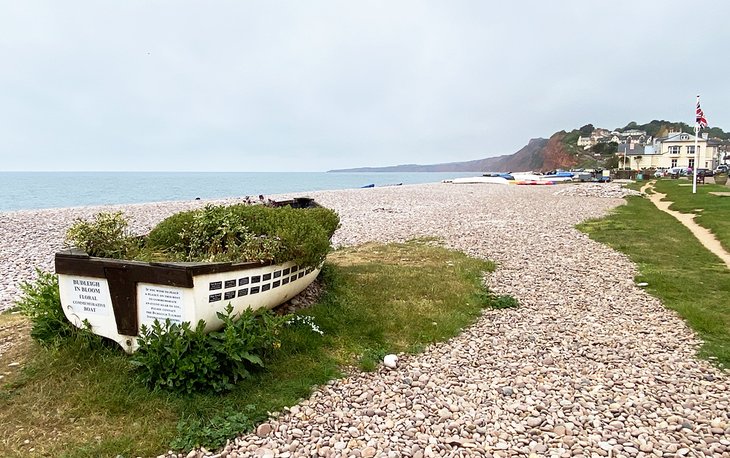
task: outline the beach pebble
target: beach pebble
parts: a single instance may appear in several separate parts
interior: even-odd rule
[[[397,356],[393,354],[388,354],[383,358],[383,362],[386,367],[391,368],[396,368],[398,360]]]
[[[484,310],[475,323],[450,340],[429,346],[419,355],[399,355],[397,362],[367,373],[351,372],[345,377],[316,387],[307,399],[229,443],[228,456],[434,457],[439,456],[587,456],[730,456],[730,381],[727,374],[695,356],[702,343],[680,318],[632,281],[639,273],[627,257],[593,241],[574,227],[581,221],[602,217],[624,202],[623,196],[639,194],[612,183],[539,186],[433,184],[306,193],[340,214],[342,224],[332,239],[336,246],[351,246],[371,242],[401,242],[414,238],[429,238],[474,257],[496,261],[497,269],[483,277],[493,294],[514,296],[520,304],[516,309]],[[2,213],[0,220],[0,304],[7,309],[18,290],[18,282],[32,279],[34,266],[51,269],[64,232],[76,217],[93,215],[100,207]],[[206,204],[206,200],[105,208],[128,212],[135,232],[142,233],[168,214]]]

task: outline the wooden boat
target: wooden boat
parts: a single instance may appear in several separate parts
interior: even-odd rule
[[[189,322],[194,326],[201,320],[206,321],[205,332],[218,329],[223,325],[216,312],[223,312],[228,304],[232,304],[234,315],[248,309],[273,308],[291,299],[312,283],[322,267],[302,266],[289,262],[279,264],[254,262],[241,263],[223,262],[146,262],[94,257],[80,250],[66,250],[55,254],[55,267],[59,282],[60,298],[64,313],[71,323],[82,329],[88,323],[94,333],[116,341],[127,352],[132,354],[138,347],[137,339],[142,325],[151,326],[155,321],[177,323]],[[277,201],[268,200],[266,204],[276,207],[311,208],[320,206],[308,197]]]
[[[249,263],[153,263],[92,257],[83,252],[70,250],[55,253],[55,265],[59,280],[60,297],[65,316],[74,324],[82,329],[87,321],[94,333],[114,340],[129,354],[138,348],[137,339],[142,325],[151,326],[156,319],[162,322],[168,319],[173,323],[191,322],[194,326],[200,320],[206,321],[205,331],[219,329],[222,325],[215,312],[222,312],[230,302],[236,315],[246,309],[272,308],[285,302],[303,291],[318,275],[320,268],[298,266],[293,263],[273,264]]]

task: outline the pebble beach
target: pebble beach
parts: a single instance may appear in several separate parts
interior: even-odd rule
[[[309,398],[271,418],[251,434],[240,436],[220,451],[191,451],[181,456],[251,457],[422,457],[449,456],[664,457],[687,456],[730,457],[730,378],[712,365],[694,356],[701,342],[676,314],[633,283],[636,268],[625,256],[591,240],[573,227],[583,220],[601,217],[622,203],[627,191],[616,184],[547,186],[463,185],[435,183],[381,188],[313,192],[305,194],[339,213],[342,225],[333,238],[334,246],[349,246],[371,241],[390,242],[420,237],[439,237],[447,246],[497,263],[498,268],[484,279],[494,293],[512,295],[521,303],[517,309],[485,311],[479,320],[454,339],[432,346],[420,355],[399,355],[398,367],[351,375],[317,388]],[[166,216],[214,201],[192,201],[0,213],[0,310],[11,306],[20,281],[32,279],[35,267],[52,271],[53,253],[62,247],[63,234],[76,218],[92,216],[100,211],[124,211],[136,233],[144,233]]]

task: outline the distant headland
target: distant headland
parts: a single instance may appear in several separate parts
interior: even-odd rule
[[[571,131],[560,131],[553,134],[549,139],[539,138],[532,139],[523,148],[512,154],[461,162],[447,162],[427,165],[411,164],[377,167],[365,167],[331,170],[327,172],[354,172],[363,173],[386,172],[481,172],[488,171],[499,172],[522,171],[545,171],[557,169],[584,168],[612,168],[618,166],[618,154],[627,144],[632,148],[649,144],[671,132],[693,132],[693,127],[685,123],[660,120],[654,120],[648,123],[640,125],[632,121],[622,128],[611,129],[597,128],[590,124]],[[726,133],[720,128],[715,127],[702,130],[711,139],[715,139],[720,146],[719,150],[725,155],[730,154],[730,133]]]

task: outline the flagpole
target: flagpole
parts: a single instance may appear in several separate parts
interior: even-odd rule
[[[696,119],[694,130],[695,132],[694,151],[695,161],[693,169],[693,194],[696,194],[697,182],[697,170],[699,162],[698,149],[699,121]],[[697,94],[697,105],[699,108],[699,100],[700,96]]]

